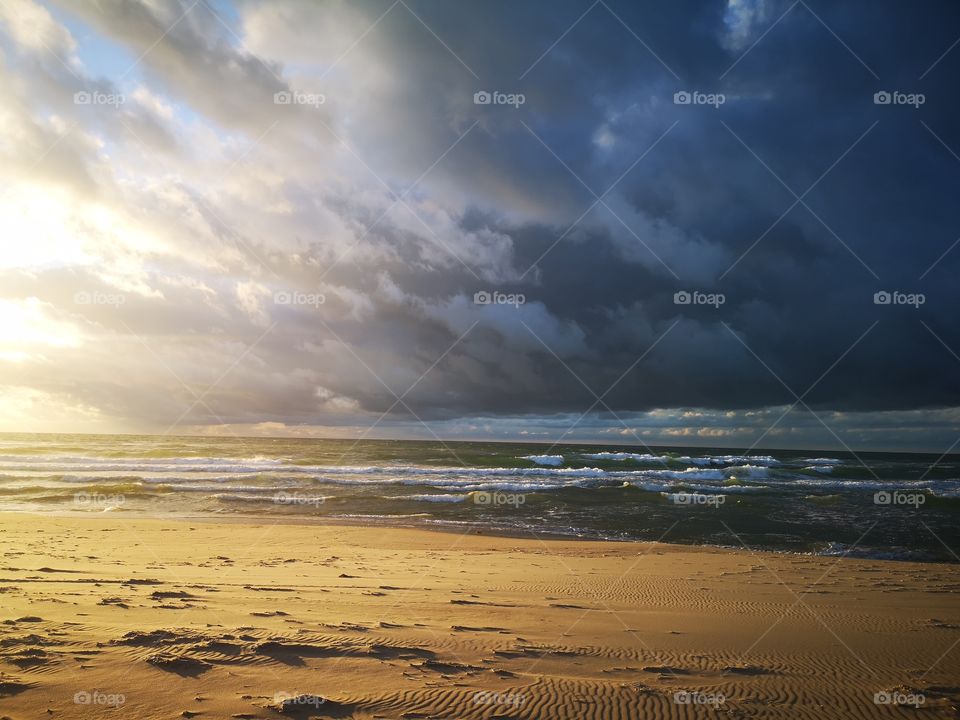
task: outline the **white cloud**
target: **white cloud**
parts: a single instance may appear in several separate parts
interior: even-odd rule
[[[64,62],[74,65],[79,65],[74,53],[76,46],[76,42],[68,30],[56,22],[48,10],[32,0],[9,0],[0,4],[0,24],[6,25],[11,38],[22,48],[37,53],[54,53]]]
[[[744,50],[754,40],[754,36],[759,32],[759,27],[767,20],[768,14],[767,0],[728,0],[724,16],[726,32],[723,38],[723,43],[729,50],[737,52]]]

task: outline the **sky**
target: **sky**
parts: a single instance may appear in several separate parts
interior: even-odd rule
[[[960,209],[955,201],[960,179],[960,5],[946,0],[916,6],[896,0],[529,1],[339,0],[0,0],[0,431],[471,439],[948,452],[960,441]]]

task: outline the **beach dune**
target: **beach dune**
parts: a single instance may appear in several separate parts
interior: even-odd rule
[[[643,543],[582,542],[345,525],[42,516],[18,513],[0,515],[0,714],[10,718],[265,718],[294,717],[414,718],[852,718],[957,716],[960,686],[960,566],[829,558]]]

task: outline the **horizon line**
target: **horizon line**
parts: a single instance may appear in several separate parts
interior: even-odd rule
[[[552,447],[571,446],[588,446],[623,447],[647,449],[662,448],[686,449],[690,448],[703,449],[738,450],[745,453],[761,452],[799,452],[810,453],[827,452],[854,455],[862,453],[880,454],[887,453],[923,455],[940,455],[941,459],[954,456],[960,457],[960,452],[945,452],[934,450],[917,450],[889,449],[885,450],[865,449],[786,447],[751,447],[723,445],[679,445],[660,443],[613,443],[605,441],[580,441],[558,442],[527,440],[487,439],[407,438],[305,437],[289,435],[236,435],[160,434],[137,432],[62,432],[0,431],[0,437],[8,435],[37,435],[131,437],[158,438],[186,438],[200,440],[290,440],[332,442],[411,442],[448,444],[452,443],[548,445]]]

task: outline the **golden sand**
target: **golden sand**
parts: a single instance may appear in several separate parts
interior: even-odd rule
[[[0,714],[12,718],[268,718],[295,717],[412,718],[817,718],[956,717],[960,688],[960,566],[809,557],[642,543],[610,543],[507,538],[376,527],[157,520],[115,517],[73,518],[0,514]]]

